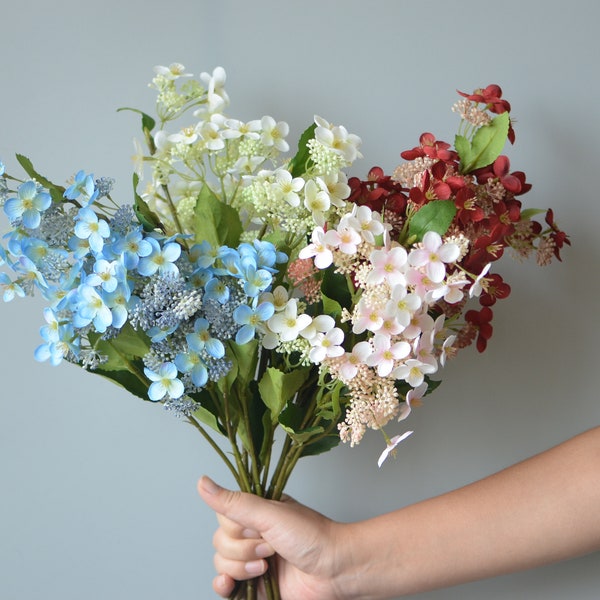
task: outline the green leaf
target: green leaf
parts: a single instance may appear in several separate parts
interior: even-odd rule
[[[299,140],[297,153],[291,160],[288,167],[292,177],[298,177],[302,175],[314,164],[310,157],[308,145],[307,145],[310,140],[314,138],[314,134],[316,129],[316,124],[314,123],[304,131]]]
[[[473,137],[465,162],[461,161],[461,165],[460,169],[461,173],[469,173],[477,169],[488,166],[495,161],[502,151],[506,141],[508,133],[510,121],[509,113],[505,112],[497,116],[488,124],[480,127]]]
[[[348,283],[345,276],[339,273],[336,273],[332,268],[328,268],[323,273],[323,277],[321,285],[322,294],[328,298],[329,300],[337,302],[338,305],[343,308],[351,309],[352,305],[352,296],[348,288]]]
[[[149,340],[143,331],[136,331],[128,322],[120,331],[117,336],[109,340],[105,340],[101,339],[101,334],[91,332],[87,335],[91,345],[98,353],[107,357],[107,361],[101,365],[102,371],[118,371],[126,369],[130,371],[130,366],[136,359],[140,359],[148,353],[149,349]]]
[[[273,367],[267,368],[260,381],[258,386],[262,400],[269,410],[271,414],[272,423],[277,423],[280,414],[284,408],[293,398],[304,382],[309,378],[311,367],[297,368],[288,373],[284,373],[278,369]]]
[[[16,159],[24,170],[29,176],[31,178],[36,180],[42,186],[47,189],[55,203],[59,203],[63,201],[65,189],[64,187],[58,186],[36,171],[30,159],[20,154],[16,154]]]
[[[210,426],[220,433],[226,435],[226,430],[220,424],[221,407],[218,406],[213,396],[207,388],[202,388],[200,391],[189,394],[190,397],[201,406],[195,412],[194,410],[193,416]]]
[[[156,150],[153,137],[151,135],[151,131],[155,128],[156,124],[155,120],[150,116],[142,111],[141,110],[129,107],[122,107],[118,109],[117,108],[117,112],[125,111],[129,111],[137,113],[141,115],[142,130],[147,144],[150,151],[153,155]]]
[[[247,344],[239,345],[234,342],[230,342],[227,347],[227,352],[237,369],[235,376],[235,384],[245,388],[254,380],[259,355],[258,348],[258,340],[252,338]]]
[[[318,455],[329,451],[337,446],[340,442],[340,438],[338,434],[329,434],[322,437],[315,441],[304,446],[301,453],[301,457]]]
[[[127,370],[106,370],[101,368],[90,371],[90,372],[101,376],[111,380],[119,385],[134,395],[143,399],[144,400],[149,401],[148,394],[148,385],[146,385],[134,374]],[[143,370],[143,364],[141,360],[137,366]]]
[[[338,301],[332,299],[327,296],[322,292],[323,314],[329,315],[333,317],[337,317],[341,315],[342,311],[342,307]]]
[[[471,154],[471,144],[467,138],[461,135],[455,135],[454,145],[456,150],[459,156],[461,164],[465,164],[469,161]]]
[[[197,198],[195,209],[195,242],[207,241],[215,248],[225,245],[237,248],[243,228],[237,210],[221,201],[213,192],[208,185],[204,185]]]
[[[409,223],[409,236],[415,238],[420,242],[428,231],[433,231],[442,236],[447,231],[456,213],[456,206],[452,200],[436,200],[426,204],[414,214]]]
[[[125,111],[129,111],[137,113],[141,115],[142,119],[142,125],[143,129],[147,129],[148,131],[152,131],[156,124],[155,120],[150,116],[142,111],[138,109],[129,107],[121,107],[117,109],[117,112]]]
[[[134,211],[139,221],[142,225],[145,231],[152,231],[159,229],[163,231],[165,230],[158,216],[150,209],[148,205],[137,192],[137,188],[139,181],[139,177],[137,173],[133,173],[134,206]]]
[[[520,216],[521,220],[526,220],[531,219],[531,217],[541,214],[546,213],[546,209],[528,208],[530,209],[525,209],[520,212]]]
[[[324,428],[319,425],[302,429],[300,428],[304,419],[305,413],[304,409],[296,404],[289,403],[281,413],[279,418],[279,422],[282,428],[295,442],[304,444],[314,437],[324,432]]]

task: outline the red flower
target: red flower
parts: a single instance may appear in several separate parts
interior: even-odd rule
[[[356,177],[349,178],[348,183],[351,191],[348,201],[360,205],[365,205],[377,212],[381,212],[386,208],[396,213],[401,214],[405,211],[407,199],[404,189],[401,185],[393,181],[390,176],[385,175],[383,170],[379,167],[373,167],[368,174],[368,179],[363,181]]]
[[[456,192],[455,203],[457,210],[457,219],[464,225],[474,222],[479,222],[484,218],[485,214],[482,208],[476,203],[475,199],[476,195],[474,189],[463,187]]]
[[[472,101],[485,104],[487,109],[496,114],[500,114],[511,111],[510,103],[506,100],[501,98],[502,94],[501,88],[498,85],[492,84],[483,89],[480,88],[475,90],[472,94],[467,94],[457,90],[460,95]]]
[[[507,156],[501,155],[490,165],[474,172],[479,183],[484,183],[492,179],[497,179],[506,190],[514,194],[524,193],[521,188],[522,182],[524,182],[525,176],[523,172],[509,174],[510,162]]]
[[[491,322],[493,315],[492,310],[486,306],[479,311],[473,310],[469,310],[465,315],[465,320],[478,330],[478,335],[476,345],[478,351],[483,352],[487,346],[487,341],[492,337],[493,329]]]
[[[457,153],[451,149],[450,144],[442,141],[437,141],[433,134],[427,132],[420,135],[420,146],[414,148],[401,153],[401,157],[406,160],[413,160],[419,157],[427,157],[444,161],[445,162],[453,161],[457,159]]]
[[[560,256],[560,250],[563,248],[564,244],[571,245],[570,239],[566,233],[558,228],[554,220],[553,209],[548,209],[546,213],[545,220],[552,230],[550,237],[554,243],[554,256],[560,261],[562,260]]]
[[[492,274],[485,277],[485,284],[483,287],[483,291],[479,299],[481,306],[491,306],[495,303],[497,299],[504,299],[510,295],[511,289],[509,285],[505,282],[499,274]]]
[[[501,98],[502,94],[501,88],[498,85],[492,84],[483,89],[477,89],[471,94],[464,93],[457,90],[460,95],[472,101],[485,104],[485,108],[491,112],[497,114],[501,114],[505,112],[510,112],[511,108],[510,103],[506,100]],[[515,133],[511,122],[509,122],[508,140],[513,144],[515,140]]]

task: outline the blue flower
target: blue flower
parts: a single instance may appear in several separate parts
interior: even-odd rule
[[[27,280],[35,284],[38,288],[43,289],[47,288],[48,284],[45,278],[33,261],[25,256],[20,256],[17,262],[12,267],[15,272],[23,274]]]
[[[110,262],[104,259],[99,259],[94,263],[93,272],[88,275],[85,280],[85,284],[94,287],[101,286],[105,292],[114,292],[120,282],[124,281],[126,277],[124,268],[119,262],[115,261]]]
[[[204,318],[197,318],[194,324],[194,332],[186,335],[186,339],[190,349],[197,353],[201,353],[203,349],[211,356],[215,358],[220,358],[224,356],[225,350],[223,343],[218,339],[211,336],[209,332],[209,322]]]
[[[74,236],[68,240],[68,246],[72,253],[74,260],[80,260],[84,259],[90,254],[91,250],[89,243],[89,238],[81,239],[75,236]]]
[[[219,249],[213,247],[208,241],[205,240],[200,243],[194,244],[191,248],[189,252],[190,261],[199,268],[206,269],[213,266],[219,255]]]
[[[158,326],[154,326],[148,329],[146,333],[150,338],[153,343],[157,343],[164,340],[175,331],[179,327],[176,325],[167,325],[162,327]]]
[[[190,373],[192,381],[197,387],[203,387],[206,383],[208,379],[208,371],[204,363],[197,352],[190,352],[177,354],[174,362],[181,373]]]
[[[210,279],[205,286],[205,291],[204,300],[215,300],[221,304],[225,304],[229,300],[230,292],[226,284],[221,280],[215,277]]]
[[[124,237],[119,238],[114,245],[114,250],[117,254],[122,256],[123,263],[126,269],[131,270],[135,269],[138,265],[140,258],[149,256],[153,250],[152,244],[146,239],[144,239],[143,233],[139,230],[133,230]]]
[[[161,400],[167,395],[172,399],[176,399],[182,396],[184,392],[184,385],[177,377],[178,373],[177,368],[172,362],[165,362],[160,365],[157,371],[153,371],[147,368],[143,369],[145,374],[153,383],[150,386],[148,392],[149,399],[155,402]]]
[[[75,175],[73,184],[68,187],[64,193],[64,197],[70,200],[74,200],[82,196],[84,202],[84,206],[88,206],[95,200],[98,195],[98,191],[95,189],[95,185],[93,175],[86,175],[84,171],[82,169]]]
[[[89,208],[83,208],[78,211],[77,220],[74,230],[76,236],[83,240],[88,240],[89,246],[92,251],[97,254],[101,253],[104,245],[104,239],[110,238],[110,229],[108,224],[104,219],[99,219],[95,212]]]
[[[128,316],[128,306],[131,296],[131,287],[126,283],[120,283],[115,290],[104,295],[103,297],[106,304],[110,309],[112,314],[112,327],[119,329],[125,324]]]
[[[243,275],[244,282],[243,286],[245,293],[250,297],[256,297],[261,292],[267,289],[272,284],[272,276],[266,269],[257,269],[255,265],[249,264],[244,268]]]
[[[113,318],[112,313],[102,297],[93,287],[83,284],[77,288],[72,300],[74,307],[73,323],[75,327],[80,328],[93,323],[95,330],[100,333],[104,333],[108,327],[112,324]]]
[[[267,320],[273,315],[275,310],[273,304],[269,302],[263,302],[254,309],[247,305],[240,305],[234,310],[233,315],[235,322],[243,326],[237,332],[235,340],[237,344],[241,345],[245,344],[255,337],[256,327],[261,323]]]
[[[4,206],[5,213],[12,222],[22,219],[23,226],[28,229],[37,229],[41,221],[41,213],[50,207],[52,201],[50,194],[46,192],[32,179],[21,184],[17,191],[17,197],[8,199]]]
[[[37,347],[34,353],[34,358],[40,362],[48,360],[54,366],[60,364],[65,356],[71,352],[77,356],[79,349],[79,339],[75,334],[73,327],[70,323],[61,324],[52,310],[47,307],[44,311],[44,317],[47,324],[40,328],[40,334],[45,343]]]
[[[3,301],[8,302],[12,301],[15,297],[15,296],[24,297],[25,293],[22,287],[16,282],[11,281],[9,277],[6,273],[0,273],[0,286],[4,288],[3,295]]]
[[[138,272],[142,275],[150,277],[157,272],[163,275],[170,274],[177,275],[179,271],[178,267],[174,264],[181,254],[181,246],[174,242],[167,243],[161,248],[159,242],[153,238],[146,238],[152,247],[152,251],[146,256],[141,258],[137,267]]]

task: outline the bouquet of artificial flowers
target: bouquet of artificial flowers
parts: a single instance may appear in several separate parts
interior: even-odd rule
[[[511,171],[508,157],[501,155],[507,139],[514,142],[509,104],[495,84],[465,95],[453,107],[462,120],[453,147],[424,132],[417,146],[402,153],[404,161],[390,176],[375,166],[364,181],[345,173],[359,156],[360,138],[318,116],[300,138],[297,151],[290,159],[286,123],[267,116],[246,123],[229,116],[223,68],[192,78],[180,64],[156,68],[152,84],[157,93],[155,117],[131,108],[140,115],[145,147],[137,141],[131,204],[114,201],[113,180],[78,171],[64,187],[41,175],[26,156],[16,156],[27,177],[15,177],[0,162],[0,200],[12,227],[0,248],[0,282],[5,302],[38,291],[47,302],[36,359],[57,365],[65,360],[108,378],[142,399],[162,404],[192,424],[222,458],[242,490],[278,500],[299,458],[327,451],[341,440],[357,445],[368,428],[382,432],[386,444],[379,465],[411,431],[390,437],[383,427],[402,418],[441,382],[436,373],[449,357],[473,342],[482,352],[492,334],[492,306],[511,292],[508,284],[491,267],[509,247],[521,257],[535,253],[541,265],[556,257],[569,239],[556,225],[551,210],[523,209],[519,197],[531,188],[522,171]],[[265,583],[269,598],[278,598],[276,582],[267,575]],[[255,584],[250,581],[237,597],[254,598]],[[226,436],[232,452],[223,452],[213,435]],[[545,225],[533,219],[545,211]],[[280,445],[275,443],[277,430],[283,433]]]

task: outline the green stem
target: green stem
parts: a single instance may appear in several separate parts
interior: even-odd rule
[[[192,426],[196,428],[208,442],[211,446],[217,453],[229,469],[233,475],[235,479],[237,484],[241,487],[240,477],[234,466],[229,459],[218,445],[194,417],[190,416],[189,415],[188,420]]]

